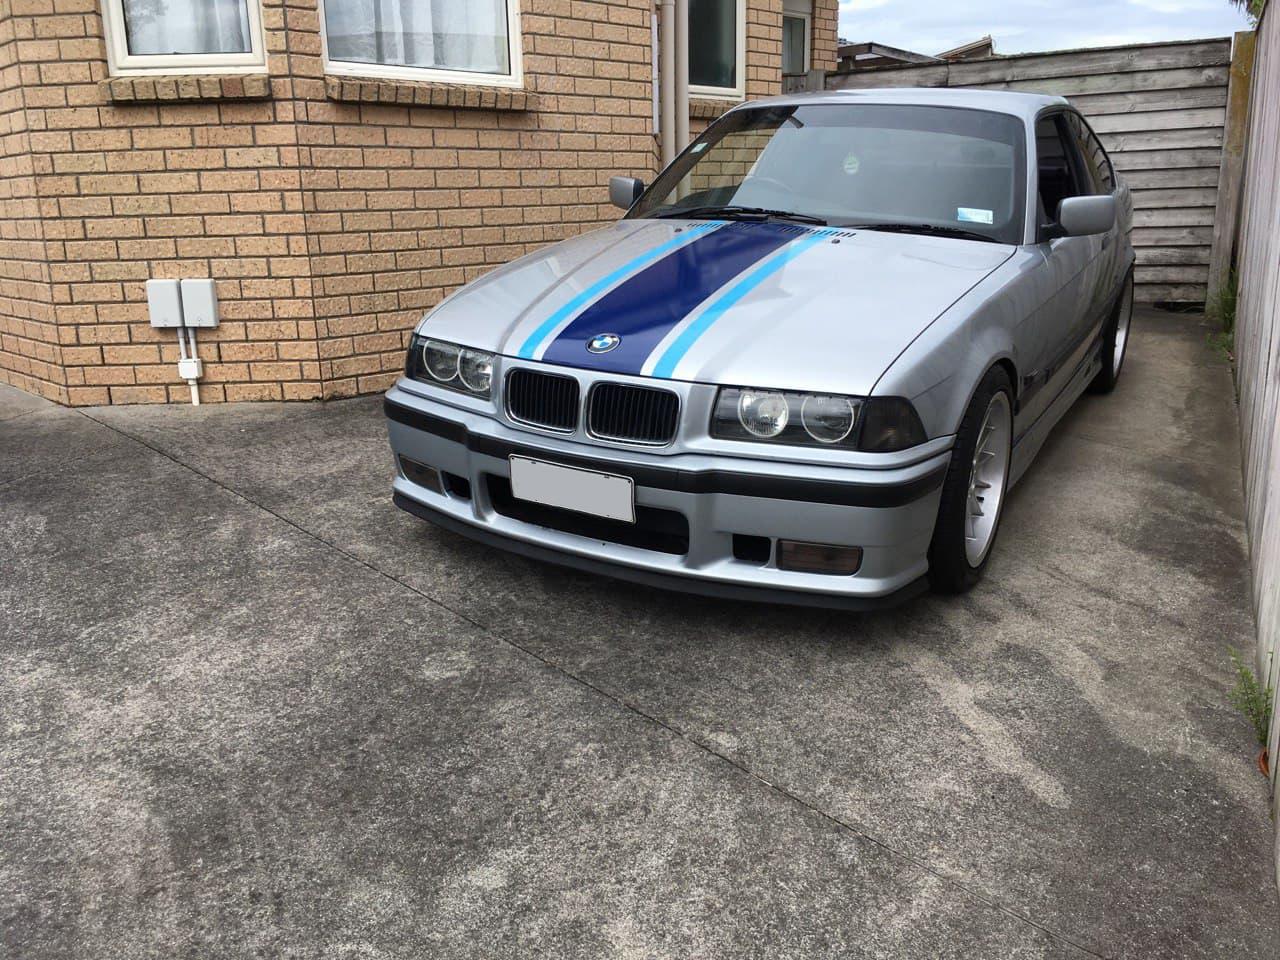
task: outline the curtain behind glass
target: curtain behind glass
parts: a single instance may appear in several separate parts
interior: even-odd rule
[[[689,0],[689,83],[694,86],[732,88],[737,87],[737,29],[736,20],[738,0]]]
[[[399,66],[421,67],[500,74],[510,74],[506,0],[324,0],[328,53],[330,60]]]
[[[246,0],[122,0],[129,55],[146,55],[247,53],[251,51],[251,43]]]
[[[782,70],[783,74],[798,74],[806,72],[805,64],[806,42],[806,23],[803,18],[783,16],[783,47]]]

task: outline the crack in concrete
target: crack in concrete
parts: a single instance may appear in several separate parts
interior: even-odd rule
[[[908,852],[901,850],[800,796],[795,790],[770,779],[685,731],[674,723],[657,716],[526,646],[502,634],[499,630],[472,617],[389,573],[236,489],[147,441],[105,421],[97,419],[81,408],[77,413],[168,460],[349,560],[455,616],[485,634],[538,662],[548,669],[723,762],[775,795],[821,818],[842,833],[856,837],[925,873],[987,908],[992,909],[1096,960],[1115,960],[1110,955],[1099,953],[1070,936],[1043,924],[961,878],[948,873]]]

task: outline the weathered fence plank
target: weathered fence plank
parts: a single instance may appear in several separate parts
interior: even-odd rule
[[[1236,365],[1241,433],[1246,522],[1253,572],[1252,582],[1258,637],[1256,664],[1260,674],[1273,688],[1280,687],[1280,6],[1273,0],[1265,8],[1257,31],[1249,108],[1238,249],[1239,295],[1235,335]],[[1280,711],[1274,711],[1269,740],[1273,780],[1280,765]],[[1280,817],[1280,792],[1274,792],[1276,814]],[[1277,865],[1280,869],[1280,847],[1277,843]]]
[[[1084,113],[1110,153],[1117,169],[1135,191],[1135,243],[1140,264],[1160,265],[1159,272],[1138,271],[1136,297],[1145,302],[1206,300],[1206,264],[1211,262],[1212,229],[1219,196],[1232,45],[1231,39],[1208,40],[1002,57],[945,64],[828,74],[828,89],[855,89],[888,86],[963,86],[1065,95]],[[1193,249],[1184,259],[1172,260],[1151,252],[1171,245]]]

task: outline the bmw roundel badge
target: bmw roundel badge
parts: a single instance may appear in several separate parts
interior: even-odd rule
[[[587,343],[587,350],[592,353],[597,354],[601,354],[606,353],[616,348],[620,344],[621,339],[618,335],[610,333],[599,334],[591,338]]]

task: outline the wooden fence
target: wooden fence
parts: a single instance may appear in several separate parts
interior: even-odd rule
[[[1246,168],[1238,252],[1240,290],[1235,341],[1247,524],[1253,571],[1253,589],[1258,630],[1258,667],[1274,688],[1280,688],[1280,11],[1274,1],[1268,4],[1258,29],[1252,100],[1249,115]],[[1273,772],[1280,766],[1280,717],[1273,717],[1269,746]]]
[[[1143,302],[1204,302],[1212,257],[1232,48],[1231,38],[1156,44],[1025,55],[827,75],[827,89],[897,86],[955,86],[1016,90],[1065,96],[1085,115],[1135,194],[1136,297]]]

